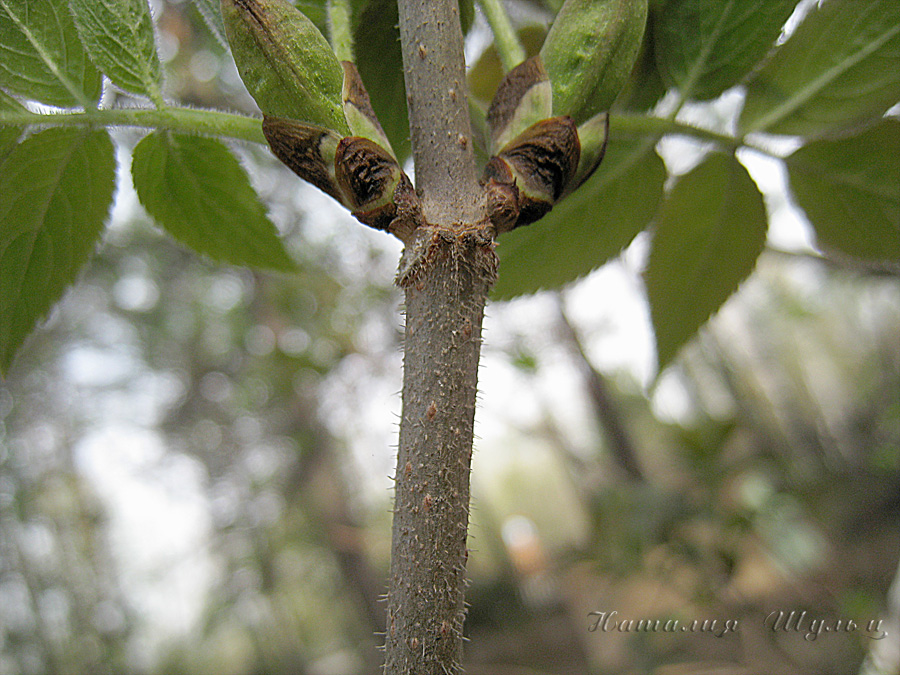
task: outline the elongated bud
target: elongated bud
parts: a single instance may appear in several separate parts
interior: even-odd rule
[[[384,148],[391,156],[395,157],[393,150],[372,106],[366,89],[355,65],[348,61],[341,61],[344,73],[342,96],[344,113],[352,135],[359,136],[369,139]]]
[[[554,115],[570,115],[579,125],[598,113],[608,110],[628,79],[640,47],[647,18],[647,0],[566,0],[559,12],[545,40],[540,53],[551,82]]]
[[[268,116],[299,121],[331,130],[342,136],[348,135],[350,130],[344,115],[342,93],[344,72],[327,41],[309,19],[286,0],[220,0],[227,35],[240,76],[262,111]]]
[[[576,126],[570,117],[562,116],[543,120],[531,126],[504,147],[488,163],[481,179],[487,194],[489,215],[498,233],[536,221],[548,212],[561,196],[576,174],[579,165],[580,147]]]
[[[391,154],[374,141],[356,136],[340,137],[331,130],[290,120],[265,116],[263,122],[263,132],[274,154],[300,177],[316,186],[345,205],[359,221],[374,228],[388,231],[405,241],[422,218],[418,198],[409,179]]]
[[[500,83],[487,112],[487,121],[491,135],[491,152],[495,153],[530,126],[541,120],[552,117],[552,94],[550,82],[540,56],[533,56],[509,71]]]

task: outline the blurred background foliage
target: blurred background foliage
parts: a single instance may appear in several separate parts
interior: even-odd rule
[[[390,482],[400,371],[400,295],[391,283],[398,248],[356,224],[280,168],[259,148],[238,149],[300,269],[296,275],[280,276],[211,265],[159,234],[131,197],[121,198],[104,245],[81,280],[28,343],[0,390],[0,675],[105,673],[354,675],[380,672],[381,596],[389,562]],[[487,675],[679,673],[844,675],[857,670],[875,644],[864,629],[869,620],[892,616],[887,599],[900,550],[900,291],[896,276],[837,267],[812,254],[768,251],[750,280],[656,382],[604,357],[612,318],[592,314],[597,275],[560,294],[543,294],[489,307],[472,508],[467,672]],[[172,1],[155,5],[170,96],[203,107],[251,108],[232,65],[192,4]],[[739,620],[732,634],[590,631],[592,612],[616,610],[622,619]],[[860,630],[806,640],[802,632],[770,630],[766,616],[791,609],[829,622],[855,620]],[[118,130],[125,147],[140,136]]]

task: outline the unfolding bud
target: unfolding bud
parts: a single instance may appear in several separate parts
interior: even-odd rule
[[[605,154],[609,135],[609,114],[604,112],[597,115],[578,127],[577,131],[580,147],[580,157],[577,169],[573,178],[564,190],[563,196],[573,191],[582,185],[595,171],[601,162]]]
[[[508,72],[499,85],[487,113],[487,121],[491,136],[491,152],[495,153],[530,126],[539,121],[552,116],[552,94],[550,82],[540,56],[535,56],[526,60]]]
[[[388,151],[390,155],[394,156],[390,143],[383,129],[371,104],[369,96],[357,69],[353,63],[348,61],[341,61],[344,73],[342,96],[344,113],[352,134],[369,139]]]
[[[377,143],[366,138],[355,136],[340,137],[331,130],[290,120],[265,116],[263,122],[263,132],[274,154],[300,177],[316,186],[348,207],[356,218],[369,226],[391,232],[405,241],[421,219],[418,198],[408,178],[392,155]]]
[[[487,212],[497,234],[512,230],[518,225],[520,211],[519,202],[519,191],[516,183],[516,179],[508,162],[494,155],[488,162],[482,175],[481,181],[485,191]]]
[[[264,114],[273,117],[296,120],[331,130],[343,136],[350,132],[344,113],[342,93],[344,71],[325,38],[307,17],[286,0],[220,0],[227,35],[237,67],[242,79]]]
[[[343,138],[338,145],[335,157],[336,180],[347,205],[358,220],[374,228],[391,231],[403,238],[398,230],[413,224],[414,214],[419,210],[418,201],[411,183],[393,156],[378,144],[366,138],[352,136]]]
[[[559,12],[545,40],[540,53],[552,85],[553,115],[570,115],[579,125],[598,113],[608,110],[628,79],[640,47],[647,18],[647,0],[566,0]]]
[[[548,212],[564,192],[573,179],[579,166],[580,146],[575,123],[567,115],[543,120],[531,126],[502,148],[487,164],[481,180],[487,194],[489,215],[498,233],[536,221]]]

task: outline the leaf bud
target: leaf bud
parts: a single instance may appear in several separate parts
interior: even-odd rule
[[[286,0],[220,0],[227,35],[241,78],[265,115],[278,118],[295,120],[334,131],[341,136],[349,134],[350,130],[344,115],[342,95],[344,72],[326,39],[306,16]]]
[[[341,139],[339,135],[328,129],[292,120],[265,115],[262,127],[264,135],[274,155],[297,175],[343,203],[344,199],[335,179],[334,161],[337,147]]]
[[[481,181],[487,193],[489,215],[498,233],[536,221],[546,214],[559,199],[575,176],[579,165],[580,147],[575,121],[565,115],[539,121],[528,128],[505,146],[487,163]]]
[[[569,115],[580,125],[600,112],[608,110],[627,81],[640,48],[647,19],[648,0],[567,0],[559,11],[542,47],[540,53],[551,83],[554,115]]]
[[[419,208],[418,199],[409,179],[391,154],[377,143],[367,138],[352,136],[341,139],[336,149],[335,160],[336,179],[347,205],[355,217],[361,222],[374,228],[389,231],[404,239],[401,230],[414,227],[417,222],[416,215]]]
[[[366,138],[355,136],[341,137],[331,130],[293,120],[264,116],[263,132],[274,154],[300,177],[316,186],[349,208],[355,217],[366,225],[388,231],[405,241],[422,218],[418,198],[408,178],[392,155],[378,143]]]

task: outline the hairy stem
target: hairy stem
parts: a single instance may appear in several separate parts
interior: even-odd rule
[[[420,223],[404,252],[398,283],[404,288],[406,307],[403,401],[397,466],[386,638],[385,675],[446,675],[459,672],[461,665],[469,496],[469,479],[482,319],[488,292],[495,279],[497,263],[489,220],[485,214],[481,188],[476,180],[466,91],[461,31],[456,0],[400,0],[400,23],[417,188],[423,204],[424,222]]]
[[[505,71],[508,71],[526,59],[526,54],[513,27],[502,0],[480,0],[480,4],[494,36],[496,48]]]
[[[73,113],[40,114],[19,111],[9,112],[0,112],[0,125],[19,126],[35,125],[48,126],[86,126],[90,127],[127,126],[166,130],[189,133],[200,133],[256,143],[266,143],[262,133],[260,119],[231,113],[183,108],[168,107],[160,109],[144,109],[116,108]]]
[[[386,675],[445,675],[458,672],[461,660],[469,497],[469,480],[482,320],[485,302],[497,268],[491,240],[437,233],[429,242],[429,267],[405,283],[406,307],[403,401],[395,492],[391,571],[386,639]]]

